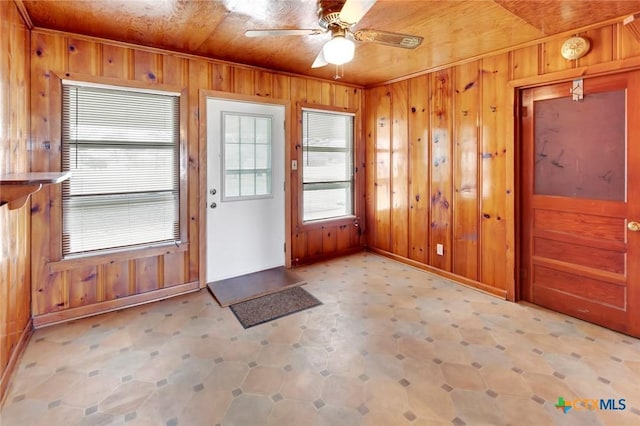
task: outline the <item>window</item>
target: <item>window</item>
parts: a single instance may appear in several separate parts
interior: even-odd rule
[[[353,198],[353,157],[354,115],[315,110],[303,109],[302,113],[303,149],[303,162],[302,166],[303,184],[303,222],[328,219],[354,215]]]
[[[271,117],[261,116],[245,115],[223,112],[223,143],[224,150],[222,167],[224,184],[223,201],[251,198],[268,197],[272,195],[271,188],[272,177],[271,162],[272,149],[271,136]]]
[[[72,172],[72,177],[62,185],[63,245],[64,257],[94,253],[99,251],[177,242],[180,238],[179,202],[180,174],[179,152],[180,142],[180,94],[147,90],[136,91],[125,88],[63,81],[62,94],[62,169]]]

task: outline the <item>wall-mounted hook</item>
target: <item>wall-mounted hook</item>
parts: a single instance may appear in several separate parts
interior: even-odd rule
[[[572,98],[574,101],[578,101],[583,99],[584,97],[584,86],[583,79],[575,79],[577,80],[573,80],[571,89],[570,90],[571,95],[572,93]]]

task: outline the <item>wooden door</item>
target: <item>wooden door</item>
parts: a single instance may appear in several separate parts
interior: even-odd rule
[[[522,132],[522,195],[521,283],[522,297],[530,302],[629,334],[640,336],[639,304],[640,290],[640,232],[634,232],[634,222],[640,222],[640,71],[586,79],[582,83],[585,98],[576,102],[571,97],[578,82],[569,82],[528,89],[522,92],[521,128]]]

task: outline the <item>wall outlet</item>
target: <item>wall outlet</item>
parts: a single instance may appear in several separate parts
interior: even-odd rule
[[[436,254],[440,256],[443,256],[444,254],[444,248],[443,244],[437,244],[436,247]]]

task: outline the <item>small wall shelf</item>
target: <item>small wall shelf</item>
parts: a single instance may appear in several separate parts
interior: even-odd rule
[[[71,172],[28,172],[26,173],[13,173],[0,175],[0,206],[8,203],[9,210],[17,209],[23,206],[32,194],[40,190],[44,185],[60,183],[67,179],[71,176]]]

